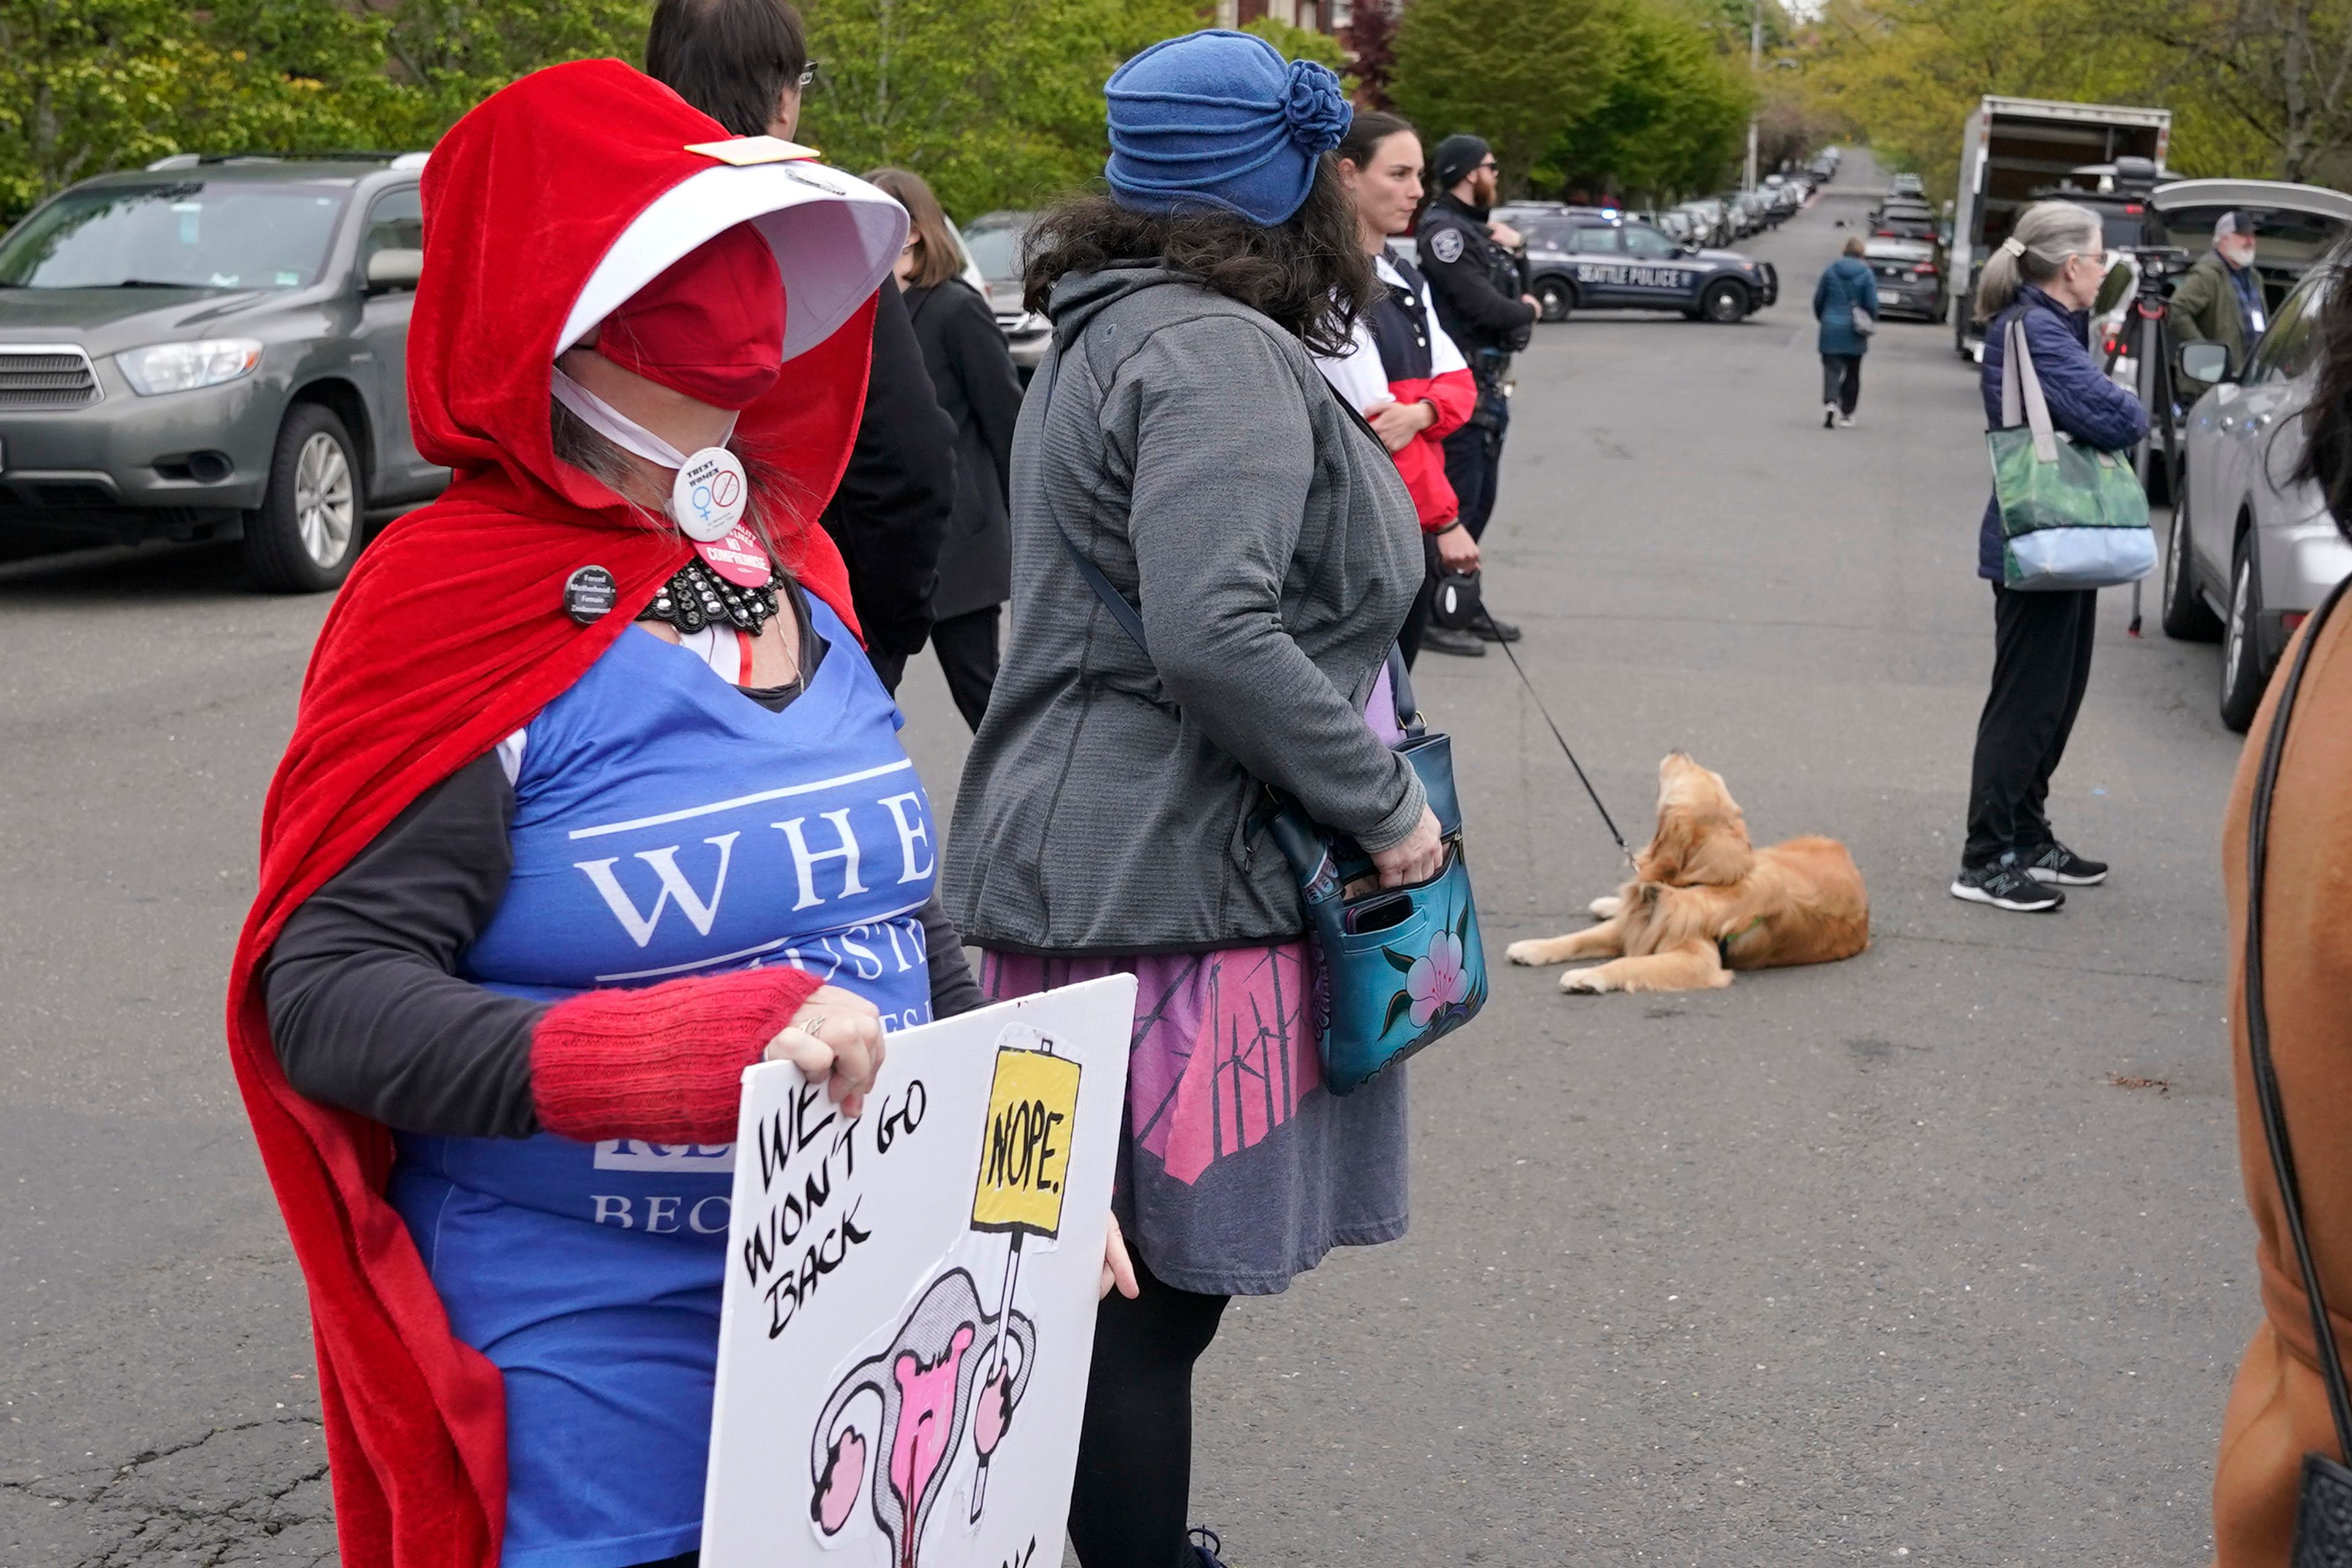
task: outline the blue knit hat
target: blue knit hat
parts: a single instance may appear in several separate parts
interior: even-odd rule
[[[1159,213],[1199,206],[1223,209],[1270,227],[1296,214],[1309,192],[1319,155],[1339,144],[1353,116],[1336,74],[1312,61],[1286,62],[1270,44],[1252,35],[1210,28],[1159,43],[1132,57],[1111,76],[1106,87],[1111,153],[1105,171],[1116,200],[1129,207]]]

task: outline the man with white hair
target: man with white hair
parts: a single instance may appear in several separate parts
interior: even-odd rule
[[[2253,266],[2257,247],[2254,222],[2249,214],[2235,210],[2223,213],[2215,225],[2213,248],[2193,267],[2177,288],[2171,302],[2178,341],[2220,342],[2227,348],[2229,374],[2240,373],[2267,326],[2267,307],[2260,277]],[[2206,384],[2185,382],[2184,392],[2191,397],[2202,392]]]

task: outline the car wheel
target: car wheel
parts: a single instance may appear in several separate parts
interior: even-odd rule
[[[1748,312],[1748,292],[1738,283],[1728,279],[1717,279],[1703,291],[1700,300],[1700,315],[1706,321],[1720,324],[1733,323],[1743,320]]]
[[[1569,320],[1576,304],[1573,288],[1562,279],[1546,278],[1536,281],[1533,292],[1540,309],[1540,320],[1546,322],[1560,322]]]
[[[2162,629],[2169,637],[2210,643],[2221,634],[2221,625],[2196,590],[2189,555],[2190,525],[2185,497],[2174,509],[2164,571],[2160,615]]]
[[[352,439],[340,417],[325,406],[305,403],[293,406],[278,434],[262,507],[247,516],[243,548],[248,570],[258,587],[273,593],[316,593],[333,589],[346,578],[362,545],[363,515],[360,491],[360,468]]]
[[[2251,534],[2241,541],[2235,555],[2221,664],[2220,713],[2225,727],[2242,734],[2249,727],[2263,697],[2269,672],[2264,666],[2253,627],[2260,610],[2260,597]]]

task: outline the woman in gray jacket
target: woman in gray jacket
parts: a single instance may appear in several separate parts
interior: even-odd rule
[[[1014,640],[968,761],[945,864],[945,900],[984,955],[982,987],[999,999],[1118,971],[1140,979],[1115,1212],[1135,1252],[1140,1295],[1102,1304],[1070,1525],[1084,1568],[1157,1568],[1216,1559],[1185,1542],[1192,1369],[1231,1295],[1277,1293],[1334,1246],[1388,1241],[1406,1228],[1404,1079],[1392,1072],[1342,1100],[1320,1086],[1311,997],[1316,979],[1297,887],[1260,812],[1269,784],[1365,846],[1391,886],[1440,869],[1439,830],[1412,771],[1384,741],[1396,731],[1382,666],[1423,576],[1416,512],[1383,446],[1329,390],[1309,353],[1339,350],[1375,284],[1328,153],[1349,120],[1336,78],[1244,35],[1209,30],[1146,49],[1110,79],[1110,195],[1066,205],[1040,224],[1027,275],[1029,305],[1052,318],[1055,339],[1025,402],[1013,453]],[[1082,556],[1127,603],[1116,612],[1079,571]],[[1126,606],[1139,611],[1141,637],[1121,627]]]

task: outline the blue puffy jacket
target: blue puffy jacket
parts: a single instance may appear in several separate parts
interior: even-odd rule
[[[1853,330],[1853,310],[1857,305],[1874,318],[1879,314],[1879,300],[1874,273],[1860,258],[1841,255],[1821,276],[1814,291],[1812,310],[1820,323],[1817,352],[1825,355],[1860,355],[1868,352],[1868,338]]]
[[[2030,355],[2041,384],[2053,427],[2085,445],[2104,451],[2120,451],[2137,445],[2148,432],[2147,411],[2136,396],[2109,379],[2087,350],[2089,313],[2069,310],[2035,285],[2024,285],[2016,301],[1986,327],[1980,384],[1989,430],[2001,428],[2001,391],[2009,321],[2021,318]],[[1997,498],[1989,499],[1980,526],[1979,575],[1998,583],[2002,577],[2003,537]]]

